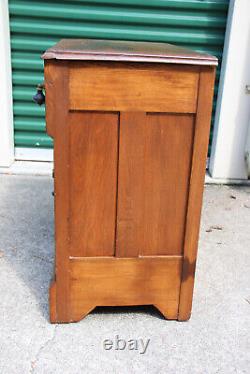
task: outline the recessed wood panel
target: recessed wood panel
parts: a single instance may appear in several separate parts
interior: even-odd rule
[[[69,124],[70,128],[70,194],[69,223],[70,227],[69,234],[71,256],[110,256],[114,255],[116,211],[117,162],[118,126],[119,115],[115,113],[101,113],[79,112],[70,114]]]
[[[131,258],[122,259],[112,258],[76,258],[70,260],[71,296],[70,304],[71,306],[71,316],[72,320],[79,320],[97,306],[136,305],[155,305],[168,319],[177,318],[182,262],[182,258],[177,256],[170,257],[148,258],[139,258],[135,259]]]
[[[181,115],[134,113],[120,113],[120,137],[118,196],[117,236],[116,247],[116,256],[121,257],[144,255],[178,255],[183,253],[183,246],[191,161],[193,138],[194,117],[190,115]]]
[[[69,93],[70,109],[83,110],[131,111],[165,112],[188,113],[194,113],[196,110],[197,90],[199,71],[197,67],[156,64],[152,65],[148,64],[114,63],[79,63],[75,62],[70,64],[70,80]]]

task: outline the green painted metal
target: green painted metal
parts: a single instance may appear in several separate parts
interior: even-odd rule
[[[188,47],[201,52],[205,52],[216,55],[221,61],[229,0],[91,0],[37,0],[33,1],[23,0],[9,0],[13,80],[14,120],[15,134],[15,145],[23,147],[36,147],[49,148],[53,146],[52,140],[45,134],[44,107],[39,107],[31,101],[36,85],[43,80],[43,62],[40,58],[41,53],[62,38],[95,38],[125,40],[166,42]],[[220,65],[217,74],[217,84],[220,73]]]

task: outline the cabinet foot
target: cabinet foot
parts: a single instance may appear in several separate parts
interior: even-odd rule
[[[82,305],[81,310],[82,311],[70,316],[67,320],[63,320],[59,319],[57,315],[56,292],[57,287],[56,286],[56,280],[51,283],[49,294],[50,304],[50,322],[53,323],[63,323],[78,322],[90,313],[95,307],[96,306],[88,305]]]
[[[191,315],[191,310],[189,310],[187,311],[183,313],[184,312],[179,312],[178,317],[178,321],[183,322],[188,321],[190,319]]]
[[[51,284],[49,292],[50,310],[50,321],[51,323],[55,323],[57,322],[56,313],[56,283],[54,280]]]
[[[176,320],[178,317],[178,310],[177,306],[168,305],[160,304],[155,304],[154,306],[157,308],[164,317],[165,319],[170,320]]]

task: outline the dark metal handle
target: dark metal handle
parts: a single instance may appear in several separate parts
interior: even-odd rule
[[[43,91],[45,88],[45,87],[44,83],[42,83],[37,85],[37,92],[33,97],[33,101],[39,105],[41,105],[45,103],[45,96],[43,92]]]

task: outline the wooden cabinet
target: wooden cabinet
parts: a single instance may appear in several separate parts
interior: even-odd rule
[[[55,232],[56,254],[55,279],[50,290],[51,322],[78,321],[97,306],[132,305],[155,305],[167,319],[187,320],[190,316],[194,279],[201,206],[211,114],[216,58],[166,44],[91,40],[63,40],[45,52],[46,120],[48,134],[54,138],[55,186]]]

